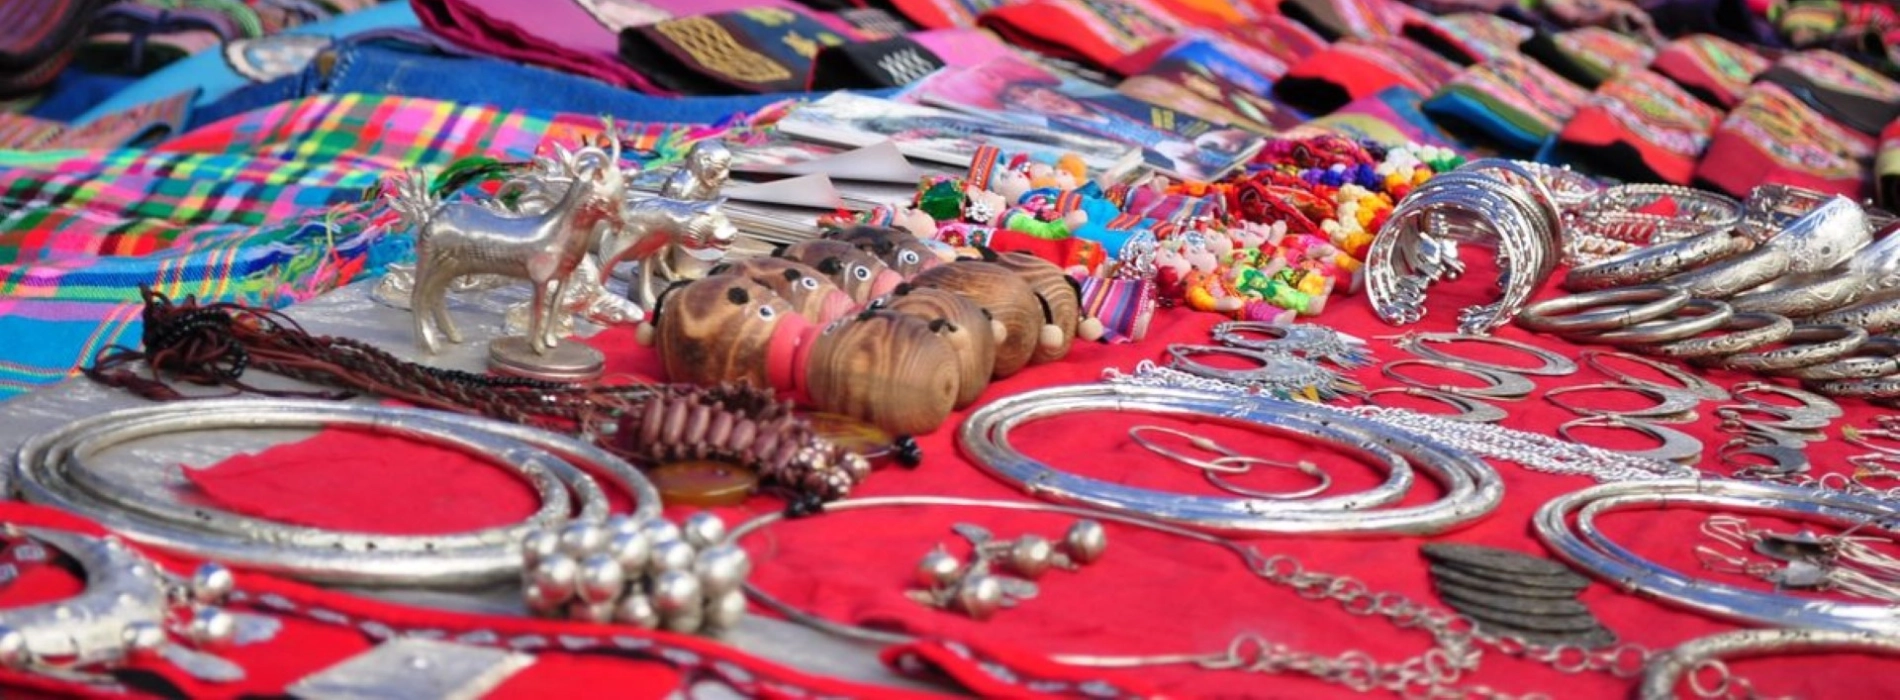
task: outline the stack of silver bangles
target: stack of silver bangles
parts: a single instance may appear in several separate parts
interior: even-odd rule
[[[1464,525],[1491,512],[1502,500],[1503,488],[1498,474],[1477,455],[1445,446],[1425,436],[1311,404],[1267,399],[1239,400],[1231,396],[1192,390],[1094,384],[1046,388],[1000,399],[971,414],[959,431],[959,446],[981,469],[1038,497],[1213,532],[1349,535],[1434,534]],[[1383,483],[1365,492],[1300,500],[1279,500],[1226,496],[1193,496],[1133,487],[1070,473],[1023,454],[1010,443],[1010,432],[1025,423],[1057,415],[1090,410],[1130,411],[1241,425],[1326,443],[1381,467],[1387,472]],[[1418,471],[1438,481],[1443,496],[1424,504],[1393,507],[1411,491]]]
[[[1427,287],[1439,281],[1457,279],[1465,271],[1457,249],[1460,240],[1496,246],[1502,296],[1497,302],[1466,308],[1460,314],[1460,331],[1479,336],[1509,322],[1551,274],[1559,262],[1558,246],[1563,234],[1564,217],[1556,199],[1535,170],[1507,160],[1484,159],[1432,178],[1402,199],[1369,247],[1364,273],[1374,311],[1387,323],[1406,326],[1424,317]]]
[[[1609,539],[1596,525],[1597,518],[1613,511],[1642,507],[1655,508],[1684,507],[1767,514],[1794,520],[1818,520],[1848,528],[1894,532],[1896,513],[1890,501],[1835,490],[1723,479],[1699,479],[1605,484],[1561,496],[1542,506],[1532,520],[1537,535],[1553,552],[1581,570],[1633,593],[1719,617],[1762,626],[1875,632],[1888,635],[1900,634],[1900,619],[1893,606],[1813,598],[1735,586],[1708,579],[1699,579],[1651,562]]]
[[[1803,379],[1808,389],[1828,395],[1884,399],[1900,397],[1900,344],[1872,335],[1900,328],[1900,236],[1874,241],[1867,213],[1859,204],[1842,197],[1826,198],[1781,186],[1763,187],[1750,200],[1751,224],[1645,248],[1569,271],[1563,285],[1576,294],[1533,304],[1520,311],[1516,322],[1529,330],[1559,334],[1575,342],[1623,346],[1634,351],[1709,366]],[[1786,221],[1771,233],[1764,233],[1770,225]]]
[[[51,505],[88,518],[132,540],[215,561],[314,582],[358,586],[463,587],[515,580],[521,569],[520,542],[530,530],[556,528],[573,519],[599,521],[609,515],[606,494],[590,473],[604,476],[631,498],[637,519],[658,516],[659,493],[634,466],[585,442],[521,425],[414,409],[300,400],[209,400],[120,410],[80,420],[29,440],[18,450],[11,487],[29,501]],[[347,427],[406,438],[466,452],[518,474],[535,490],[541,506],[530,518],[513,525],[445,535],[398,535],[338,531],[288,524],[173,500],[100,470],[99,454],[115,446],[158,435],[225,429]]]
[[[1711,192],[1664,184],[1625,184],[1603,190],[1577,211],[1564,242],[1565,261],[1571,265],[1588,264],[1647,246],[1666,244],[1713,232],[1725,232],[1735,229],[1743,220],[1744,206],[1734,199]],[[1672,201],[1671,213],[1666,214],[1649,212],[1650,205],[1666,198]]]

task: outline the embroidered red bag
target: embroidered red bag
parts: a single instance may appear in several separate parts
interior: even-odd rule
[[[1736,104],[1756,76],[1769,68],[1770,61],[1748,48],[1713,35],[1701,34],[1677,39],[1660,51],[1651,65],[1651,69],[1673,80],[1694,95],[1713,105],[1726,108]]]
[[[1874,139],[1832,122],[1775,83],[1757,83],[1716,129],[1705,156],[1695,172],[1697,183],[1741,198],[1758,184],[1784,184],[1860,199],[1867,189],[1868,164],[1875,152]]]
[[[1587,164],[1609,175],[1631,180],[1661,181],[1676,184],[1689,184],[1721,112],[1689,95],[1684,89],[1654,72],[1634,70],[1602,84],[1559,133],[1559,148],[1565,158]]]

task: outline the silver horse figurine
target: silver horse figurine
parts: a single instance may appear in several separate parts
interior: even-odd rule
[[[553,206],[538,214],[509,216],[469,201],[438,202],[429,193],[422,174],[412,172],[408,183],[399,183],[391,203],[406,222],[417,226],[415,279],[411,306],[418,343],[431,355],[439,350],[438,329],[454,343],[463,340],[446,309],[445,296],[453,280],[467,275],[492,274],[529,280],[534,288],[527,336],[531,350],[542,355],[559,343],[559,324],[554,317],[574,273],[586,256],[598,230],[623,228],[626,183],[618,168],[618,141],[610,154],[589,146],[573,153],[557,147],[558,161],[571,184]]]

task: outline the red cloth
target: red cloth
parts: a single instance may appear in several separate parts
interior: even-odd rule
[[[1110,524],[1110,546],[1103,560],[1079,572],[1051,572],[1040,581],[1041,595],[984,623],[924,608],[902,596],[916,559],[940,543],[962,556],[968,547],[948,529],[955,522],[977,522],[1003,538],[1031,532],[1058,538],[1070,519],[1046,515],[943,507],[864,510],[778,524],[744,542],[756,560],[755,584],[792,603],[831,618],[964,640],[1034,679],[1051,668],[1037,654],[1217,652],[1243,631],[1303,650],[1335,654],[1357,649],[1389,662],[1427,650],[1430,638],[1259,581],[1228,553],[1143,530]],[[1587,478],[1544,475],[1510,463],[1495,463],[1506,485],[1506,501],[1495,513],[1461,530],[1432,538],[1264,538],[1252,543],[1264,553],[1291,555],[1313,570],[1354,576],[1374,591],[1392,591],[1438,607],[1416,548],[1425,541],[1456,541],[1545,554],[1529,531],[1529,517],[1544,501],[1595,483]],[[1201,478],[1130,443],[1124,430],[1138,423],[1179,424],[1174,420],[1096,413],[1060,417],[1018,429],[1013,441],[1031,455],[1098,478],[1189,493],[1217,495]],[[1043,386],[1096,381],[1105,367],[1131,369],[1139,360],[1158,360],[1170,342],[1208,342],[1208,329],[1219,317],[1178,310],[1158,313],[1148,342],[1119,345],[1078,343],[1068,358],[995,383],[985,395],[992,398]],[[1734,663],[1763,693],[1834,697],[1892,697],[1900,685],[1893,660],[1837,655]],[[1124,691],[1187,696],[1358,697],[1349,691],[1302,677],[1201,671],[1180,665],[1096,672]],[[938,432],[918,437],[926,458],[914,472],[884,466],[857,492],[861,495],[924,494],[1009,499],[1023,496],[975,468],[953,445],[960,412]],[[1614,632],[1655,649],[1735,626],[1634,597],[1597,582],[1581,598]],[[1608,515],[1601,524],[1618,542],[1679,571],[1707,577],[1692,553],[1703,513],[1679,510]],[[1623,697],[1634,684],[1597,674],[1567,675],[1538,664],[1487,653],[1480,672],[1463,680],[1515,694],[1541,690],[1569,697]],[[509,683],[503,690],[566,696],[619,695],[630,676],[657,683],[658,671],[585,661],[562,662]],[[1373,473],[1294,440],[1218,427],[1203,432],[1230,446],[1263,455],[1299,452],[1327,467],[1343,491],[1371,485]],[[987,695],[1009,694],[982,665],[964,665],[942,644],[924,644],[887,655],[899,667],[940,667]],[[1417,330],[1449,330],[1459,308],[1484,299],[1489,263],[1473,254],[1467,280],[1432,290],[1431,314]],[[661,368],[653,350],[636,346],[629,331],[610,331],[593,342],[609,352],[610,371],[654,375]],[[402,469],[423,459],[467,460],[461,456],[394,449],[329,455],[329,468]],[[1363,297],[1337,300],[1320,320],[1366,340],[1395,331],[1374,319]],[[1505,425],[1545,433],[1572,416],[1539,398],[1501,404],[1513,413]],[[1683,428],[1710,447],[1702,468],[1726,472],[1713,456],[1723,437],[1714,430],[1713,403],[1704,403],[1700,422]],[[1838,470],[1852,450],[1836,438],[1808,448],[1820,471]],[[1243,486],[1297,488],[1307,484],[1291,473],[1264,473],[1235,479]],[[1498,334],[1576,356],[1579,347],[1507,327]],[[762,497],[720,513],[732,523],[782,505]],[[1643,439],[1619,432],[1585,431],[1578,435],[1607,445],[1639,446]],[[1879,410],[1848,400],[1842,425],[1868,426]],[[1541,388],[1609,380],[1587,368],[1567,378],[1536,378]],[[254,663],[304,668],[323,664],[257,651]],[[1640,404],[1632,395],[1572,396],[1602,406]],[[1355,375],[1373,388],[1395,384],[1371,368]],[[1371,346],[1383,360],[1404,356],[1383,339]],[[366,529],[419,527],[365,518],[356,525]],[[499,493],[465,504],[483,512],[494,499],[520,497]],[[1742,380],[1745,374],[1709,375],[1723,386]],[[343,517],[349,501],[328,499]]]

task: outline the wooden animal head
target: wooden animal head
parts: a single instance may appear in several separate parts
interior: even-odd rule
[[[708,385],[726,381],[747,380],[760,387],[769,386],[768,357],[773,336],[789,320],[796,319],[797,328],[810,325],[797,316],[790,303],[751,279],[736,275],[720,275],[703,278],[667,292],[661,305],[655,339],[670,381]]]
[[[810,266],[797,261],[780,258],[753,258],[721,264],[711,270],[712,274],[732,274],[746,277],[767,287],[790,303],[799,314],[816,324],[827,324],[854,311],[858,305],[829,278]]]
[[[873,298],[889,294],[904,279],[871,254],[843,241],[824,239],[814,239],[799,242],[785,249],[777,256],[802,262],[813,267],[830,278],[856,302],[862,304]]]
[[[1017,273],[1027,283],[1037,296],[1044,314],[1045,332],[1052,327],[1058,337],[1041,336],[1031,359],[1031,364],[1041,364],[1060,359],[1071,349],[1080,319],[1080,299],[1077,288],[1064,271],[1054,264],[1031,254],[1020,252],[1007,252],[997,256],[994,262]]]
[[[958,357],[948,342],[932,329],[930,323],[914,317],[880,310],[867,310],[829,325],[815,340],[806,366],[808,393],[820,410],[850,416],[873,424],[892,433],[908,435],[931,432],[941,425],[948,417],[959,395]]]
[[[1006,331],[989,313],[975,303],[959,295],[942,289],[913,287],[904,284],[891,296],[879,300],[880,307],[892,312],[915,317],[925,321],[941,336],[946,339],[958,356],[959,392],[955,408],[962,408],[974,402],[987,387],[995,365],[997,344]]]
[[[874,255],[905,279],[912,277],[917,273],[944,263],[930,246],[907,230],[896,228],[860,225],[843,229],[827,236],[832,239],[844,241]]]
[[[1000,379],[1014,374],[1027,365],[1042,334],[1040,329],[1045,324],[1042,305],[1029,285],[1014,272],[998,264],[974,260],[960,260],[919,273],[911,282],[912,287],[942,289],[962,296],[989,312],[1005,329],[1004,337],[998,342],[992,377]]]

